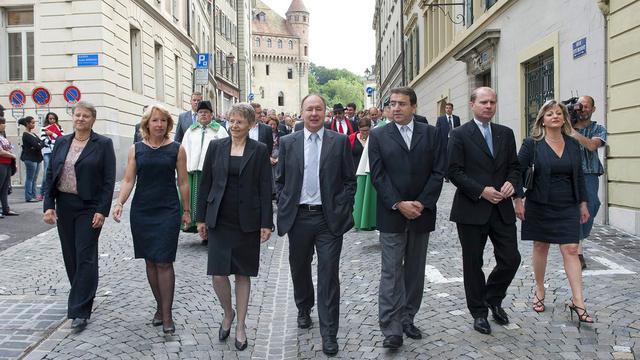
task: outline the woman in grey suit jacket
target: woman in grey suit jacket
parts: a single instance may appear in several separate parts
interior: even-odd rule
[[[83,331],[90,316],[98,282],[98,238],[106,216],[108,216],[111,205],[115,182],[115,153],[111,139],[93,132],[92,127],[96,119],[96,111],[92,104],[80,101],[76,104],[73,111],[74,132],[58,139],[51,156],[50,165],[47,170],[47,181],[50,185],[45,194],[44,203],[44,223],[57,224],[65,266],[71,284],[68,306],[68,318],[73,319],[71,327],[77,331]]]
[[[271,169],[268,150],[266,145],[248,138],[249,130],[255,123],[255,111],[248,103],[234,104],[229,112],[229,129],[231,137],[212,141],[207,150],[198,197],[197,226],[201,238],[209,240],[208,267],[207,273],[213,277],[213,286],[224,311],[224,318],[219,329],[219,340],[223,341],[229,336],[235,313],[232,308],[229,275],[235,274],[235,283],[237,318],[235,347],[239,350],[244,350],[247,346],[245,323],[250,290],[250,276],[257,276],[259,263],[260,243],[269,239],[273,223],[271,196]]]

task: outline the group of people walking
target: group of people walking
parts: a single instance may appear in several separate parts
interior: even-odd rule
[[[496,109],[496,92],[484,86],[473,91],[469,100],[473,119],[461,125],[451,115],[453,105],[437,128],[416,116],[417,98],[412,88],[392,88],[386,125],[373,127],[368,115],[358,120],[359,133],[345,134],[342,123],[325,124],[326,101],[319,95],[309,94],[301,102],[302,129],[265,143],[258,124],[259,110],[247,103],[233,104],[224,125],[212,121],[212,104],[199,98],[186,118],[177,122],[182,144],[169,136],[175,124],[169,112],[157,104],[146,109],[139,127],[142,140],[130,146],[124,178],[112,211],[113,220],[120,222],[125,204],[134,191],[130,217],[135,257],[145,259],[147,276],[156,304],[150,323],[169,334],[175,332],[172,311],[175,281],[174,269],[180,228],[198,233],[208,244],[208,272],[224,314],[217,335],[222,342],[228,338],[235,320],[235,347],[240,350],[247,348],[246,319],[252,278],[259,273],[260,244],[268,240],[274,228],[272,201],[275,182],[278,236],[288,236],[290,266],[299,329],[312,327],[311,310],[317,305],[323,352],[331,357],[339,351],[340,288],[339,264],[344,234],[354,227],[354,203],[371,195],[356,194],[361,175],[375,189],[375,227],[380,231],[381,271],[378,297],[379,319],[384,348],[399,349],[405,336],[418,340],[423,334],[414,321],[422,303],[429,233],[435,229],[437,205],[445,177],[456,187],[450,218],[457,226],[462,253],[465,295],[475,330],[490,335],[489,310],[498,325],[510,323],[502,302],[522,260],[517,245],[516,217],[522,220],[522,240],[534,240],[532,261],[535,275],[532,308],[539,313],[545,311],[544,277],[549,244],[559,244],[572,295],[566,304],[581,324],[595,321],[585,309],[578,241],[585,236],[582,226],[592,217],[582,164],[580,139],[563,104],[550,99],[541,108],[528,138],[517,154],[513,130],[492,122]],[[57,222],[65,264],[71,285],[68,315],[77,331],[86,328],[98,280],[97,238],[111,207],[115,178],[115,156],[111,140],[92,131],[97,111],[89,103],[79,102],[73,112],[74,132],[58,138],[50,159],[44,205],[44,222]],[[496,264],[487,279],[482,271],[484,247],[488,238],[493,243]],[[311,266],[314,252],[317,256],[317,292],[313,283]],[[235,307],[232,303],[230,275],[234,275]]]

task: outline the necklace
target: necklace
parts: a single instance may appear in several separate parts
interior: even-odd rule
[[[555,139],[548,137],[546,137],[547,141],[552,142],[556,142],[554,143],[560,142],[564,139],[561,138]]]
[[[74,135],[74,140],[75,140],[79,142],[83,142],[87,141],[90,137],[91,136],[87,136],[85,139],[81,139],[75,136]]]
[[[149,140],[147,140],[148,146],[154,150],[156,150],[163,146],[165,141],[163,140],[160,144],[156,146],[152,144],[151,143]]]

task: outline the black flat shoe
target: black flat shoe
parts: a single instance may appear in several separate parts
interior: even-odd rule
[[[587,267],[583,254],[580,254],[578,255],[581,266],[581,269],[584,270],[587,268]]]
[[[310,310],[299,310],[297,320],[298,328],[303,329],[311,328],[312,322],[310,315]]]
[[[402,336],[391,335],[384,338],[383,343],[383,348],[387,348],[389,349],[396,350],[400,348],[403,344],[403,340]]]
[[[76,318],[72,320],[71,327],[75,332],[80,332],[84,330],[88,324],[87,319],[83,318]]]
[[[220,341],[224,341],[225,340],[229,337],[231,329],[231,325],[229,328],[230,329],[223,329],[223,326],[222,321],[220,325],[218,337]],[[231,324],[232,324],[236,314],[234,310],[232,317]],[[246,343],[245,346],[246,348]]]
[[[498,305],[489,305],[489,309],[490,309],[493,315],[493,319],[500,325],[505,325],[509,324],[509,320],[508,316],[502,307]]]
[[[407,324],[403,325],[403,331],[407,336],[408,337],[414,339],[422,339],[422,335],[420,330],[413,324]]]
[[[491,334],[491,328],[488,321],[487,321],[486,317],[479,317],[474,319],[474,322],[473,326],[475,330],[483,334],[487,335]]]
[[[328,337],[322,339],[322,350],[324,354],[330,357],[335,356],[338,352],[339,349],[336,337],[334,336],[326,336]]]
[[[238,351],[242,351],[246,349],[248,345],[248,341],[246,338],[244,342],[240,342],[236,337],[235,342],[235,346]]]

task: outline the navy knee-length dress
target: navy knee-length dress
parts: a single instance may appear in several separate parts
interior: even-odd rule
[[[176,185],[176,163],[180,145],[177,141],[155,149],[139,141],[135,146],[135,152],[137,183],[131,207],[130,219],[134,248],[135,258],[142,258],[154,262],[166,263],[175,261],[180,227],[180,215],[179,200]]]

